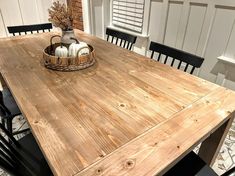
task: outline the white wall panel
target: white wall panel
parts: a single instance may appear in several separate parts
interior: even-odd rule
[[[231,32],[231,33],[227,46],[225,53],[225,56],[233,58],[235,61],[235,20],[234,18],[233,26]],[[234,15],[233,15],[235,19],[235,9],[234,11]]]
[[[4,23],[3,18],[1,12],[1,8],[0,11],[0,37],[2,37],[6,36],[6,32]]]
[[[0,37],[2,37],[6,36],[7,26],[23,25],[32,24],[44,23],[48,22],[48,10],[51,6],[53,2],[58,0],[1,0],[0,1],[0,9],[2,13],[2,15],[0,18]],[[67,0],[59,0],[61,2],[66,4]]]
[[[182,13],[182,9],[183,5],[182,3],[174,2],[170,2],[169,4],[169,8],[167,21],[167,25],[165,34],[165,38],[164,43],[170,46],[174,47],[176,46],[177,38],[179,30],[179,26],[181,18]]]
[[[216,66],[217,61],[217,57],[223,54],[230,36],[231,31],[233,26],[234,18],[234,11],[229,9],[226,9],[218,8],[215,15],[214,21],[208,42],[205,55],[205,60],[202,67],[200,74],[200,76],[206,79],[211,81],[215,81],[216,77],[217,76],[211,73],[212,69]]]
[[[23,22],[25,24],[36,24],[40,23],[39,13],[38,8],[37,1],[35,0],[19,0],[19,8],[20,6]]]
[[[3,18],[6,26],[15,25],[19,25],[23,24],[22,18],[18,2],[18,0],[0,0],[0,8],[2,12]]]
[[[150,40],[153,41],[159,41],[160,37],[160,33],[162,22],[162,15],[163,5],[163,1],[161,0],[153,0],[152,2],[151,0],[150,15],[149,30]]]
[[[40,22],[40,23],[44,23],[48,22],[48,10],[51,6],[53,2],[52,0],[36,0],[37,2],[37,6],[39,14]]]
[[[185,38],[184,41],[183,46],[183,50],[188,52],[196,54],[197,48],[198,48],[199,40],[201,35],[202,29],[203,26],[206,13],[207,6],[198,4],[190,4],[190,11],[188,21]]]
[[[89,1],[91,2],[92,16],[92,25],[93,25],[92,29],[93,29],[92,33],[97,36],[101,38],[105,37],[103,36],[104,32],[104,23],[103,18],[104,20],[103,16],[104,14],[103,7],[103,0],[91,0],[93,1]]]

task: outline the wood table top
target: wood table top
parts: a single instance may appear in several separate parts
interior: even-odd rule
[[[171,67],[149,59],[133,52],[121,48],[100,39],[79,31],[75,31],[78,39],[86,42],[94,47],[96,55],[96,64],[88,69],[74,72],[59,72],[46,69],[42,64],[42,50],[49,45],[49,39],[54,33],[46,33],[0,39],[0,70],[16,101],[28,122],[31,129],[54,174],[63,176],[72,175],[149,175],[160,174],[169,167],[172,163],[207,137],[234,114],[235,106],[235,92],[219,86]]]

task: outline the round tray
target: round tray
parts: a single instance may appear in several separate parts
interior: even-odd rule
[[[45,48],[43,54],[43,59],[45,67],[49,69],[60,71],[75,71],[87,68],[91,66],[95,63],[95,55],[94,48],[90,45],[88,45],[90,52],[90,53],[86,55],[82,55],[78,57],[59,57],[54,55],[55,53],[55,48],[61,45],[59,44],[61,43],[55,43]]]

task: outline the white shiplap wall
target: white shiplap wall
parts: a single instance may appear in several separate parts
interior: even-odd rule
[[[217,74],[226,70],[228,70],[224,86],[235,90],[235,66],[227,68],[225,68],[223,64],[217,62],[217,57],[221,55],[227,56],[235,60],[235,0],[147,0],[145,6],[144,31],[150,38],[139,38],[134,50],[135,51],[142,54],[146,53],[148,47],[149,41],[153,40],[196,54],[205,58],[202,68],[198,72],[198,76],[213,82],[219,82],[217,79]],[[108,22],[93,10],[93,14],[100,22],[98,26],[93,26],[93,31],[99,31],[99,37],[104,37],[105,28],[112,23],[110,20]],[[107,16],[106,12],[102,11],[104,5],[112,1],[102,0],[92,0],[92,3],[99,1],[99,13],[103,16]],[[91,20],[91,24],[95,22]]]
[[[0,37],[4,37],[8,35],[7,30],[7,26],[16,25],[23,25],[32,24],[43,23],[48,22],[48,9],[52,4],[53,1],[56,1],[54,0],[0,0]],[[61,2],[66,3],[66,0],[60,0]]]

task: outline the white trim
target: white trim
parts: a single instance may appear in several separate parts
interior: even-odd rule
[[[6,26],[2,13],[1,8],[0,10],[0,14],[3,24],[6,37],[7,35],[7,31]]]
[[[143,35],[139,33],[128,30],[121,28],[111,25],[110,25],[106,27],[123,32],[133,35],[144,38],[149,38],[149,35]]]
[[[91,18],[90,14],[91,12],[89,0],[82,0],[82,10],[83,18],[84,32],[89,33],[91,33]]]
[[[233,58],[227,57],[222,55],[222,56],[217,57],[218,60],[226,64],[233,65],[235,66],[235,59]]]

